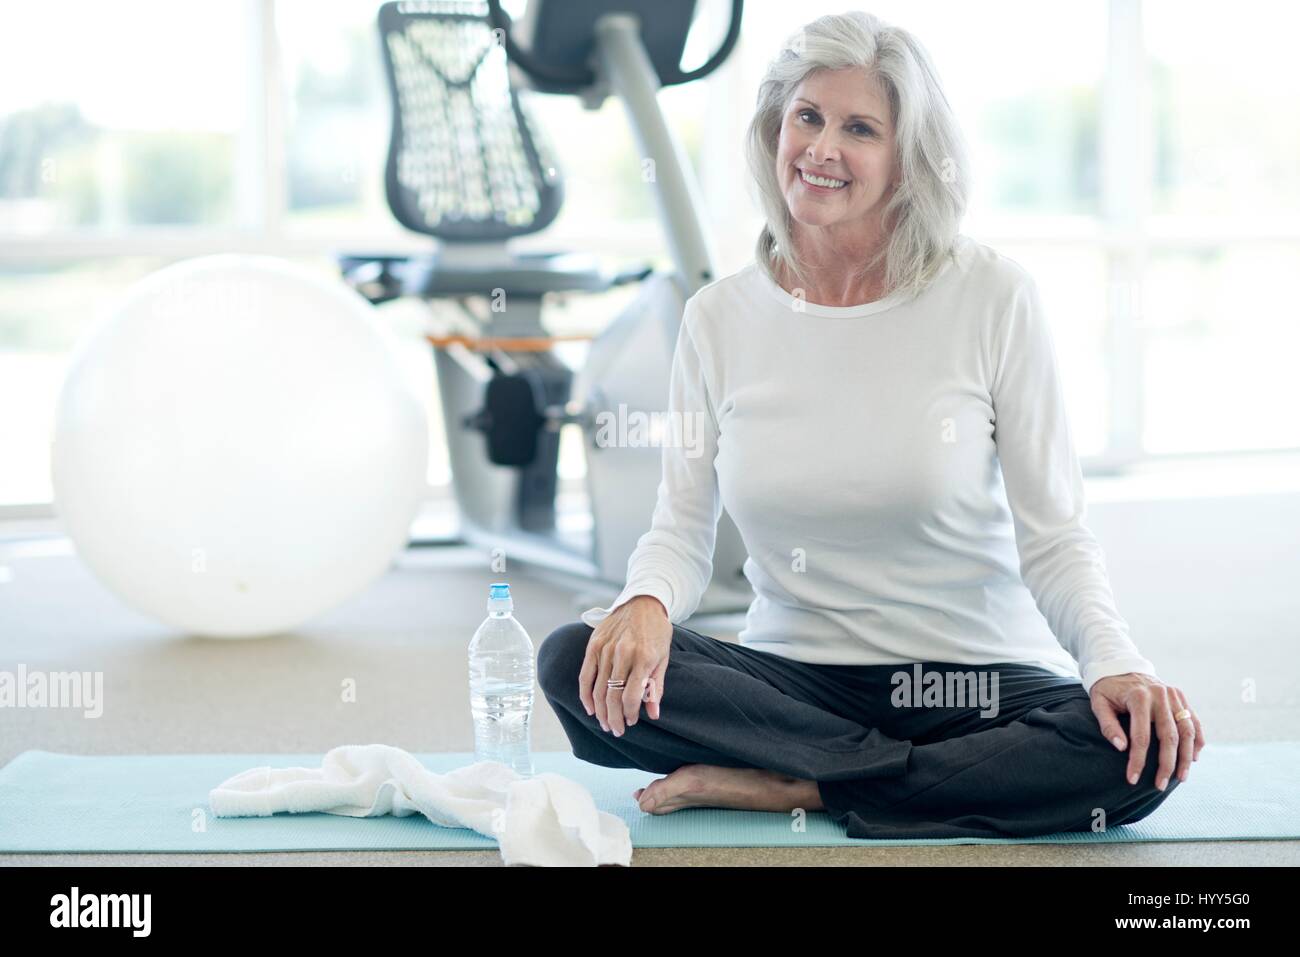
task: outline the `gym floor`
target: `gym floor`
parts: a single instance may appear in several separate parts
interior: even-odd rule
[[[344,743],[388,743],[416,753],[473,749],[464,649],[483,615],[487,583],[509,579],[518,616],[536,643],[591,604],[549,573],[513,567],[506,575],[493,573],[483,552],[459,546],[409,549],[369,589],[292,634],[250,642],[187,638],[130,609],[99,583],[63,538],[7,538],[0,524],[0,668],[103,671],[105,709],[96,721],[68,709],[11,709],[0,724],[0,766],[28,748],[79,753],[321,752]],[[680,865],[1294,865],[1300,862],[1300,841],[1236,841],[1113,844],[1084,847],[1057,845],[976,845],[899,847],[635,849],[633,866]],[[1226,689],[1216,698],[1214,676],[1229,654],[1213,636],[1179,634],[1177,642],[1146,634],[1141,645],[1156,661],[1178,661],[1178,682],[1191,696],[1213,742],[1300,739],[1300,710],[1239,706]],[[502,866],[498,850],[477,851],[315,852],[236,854],[0,854],[0,864],[333,865]],[[538,695],[532,737],[534,751],[568,750],[568,742],[544,698]],[[1253,661],[1282,668],[1291,653],[1280,639],[1275,646],[1251,648]],[[357,702],[340,701],[340,682],[356,679]],[[696,619],[690,626],[728,641],[735,638]]]

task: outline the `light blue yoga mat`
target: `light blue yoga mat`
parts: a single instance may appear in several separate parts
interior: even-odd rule
[[[326,814],[282,814],[261,818],[215,818],[207,804],[208,791],[229,777],[258,765],[320,767],[321,754],[219,754],[86,756],[29,750],[0,769],[0,852],[229,852],[307,850],[429,850],[495,848],[496,842],[469,829],[437,827],[422,816],[357,818]],[[619,815],[628,823],[634,847],[708,847],[1056,843],[1288,839],[1300,838],[1300,741],[1206,746],[1188,777],[1159,809],[1142,821],[1102,832],[1070,832],[1030,838],[954,838],[919,840],[853,840],[823,812],[808,812],[800,830],[791,814],[690,807],[661,816],[641,812],[630,792],[662,775],[633,769],[611,769],[585,763],[564,752],[534,752],[535,771],[560,773],[586,786],[601,809]],[[443,773],[474,762],[472,753],[416,754],[429,769]]]

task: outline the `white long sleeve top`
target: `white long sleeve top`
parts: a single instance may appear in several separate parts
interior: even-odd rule
[[[620,605],[641,593],[657,597],[677,624],[693,614],[710,579],[717,522],[725,504],[749,553],[743,570],[755,593],[737,640],[744,645],[809,663],[871,665],[932,661],[965,664],[1032,663],[1090,686],[1105,675],[1156,672],[1135,646],[1113,600],[1100,545],[1084,523],[1086,508],[1081,469],[1074,450],[1053,339],[1036,282],[1021,265],[967,236],[959,237],[943,271],[921,293],[839,308],[810,303],[776,285],[756,262],[700,288],[686,304],[673,359],[662,473],[651,525],[629,558],[626,587],[609,607],[585,611],[581,621],[594,627]]]

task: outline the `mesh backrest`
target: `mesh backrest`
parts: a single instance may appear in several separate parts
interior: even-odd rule
[[[382,5],[379,20],[393,110],[393,123],[386,174],[388,202],[397,220],[410,229],[451,241],[497,241],[543,229],[556,217],[563,200],[562,178],[544,133],[510,83],[505,48],[494,38],[485,0],[405,0]]]

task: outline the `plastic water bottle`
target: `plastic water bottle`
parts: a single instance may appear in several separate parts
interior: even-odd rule
[[[475,738],[475,761],[492,760],[508,765],[521,775],[531,777],[534,773],[530,751],[530,723],[534,697],[535,663],[533,645],[526,631],[512,615],[513,606],[508,583],[490,584],[487,617],[475,633],[469,647],[470,696]]]

